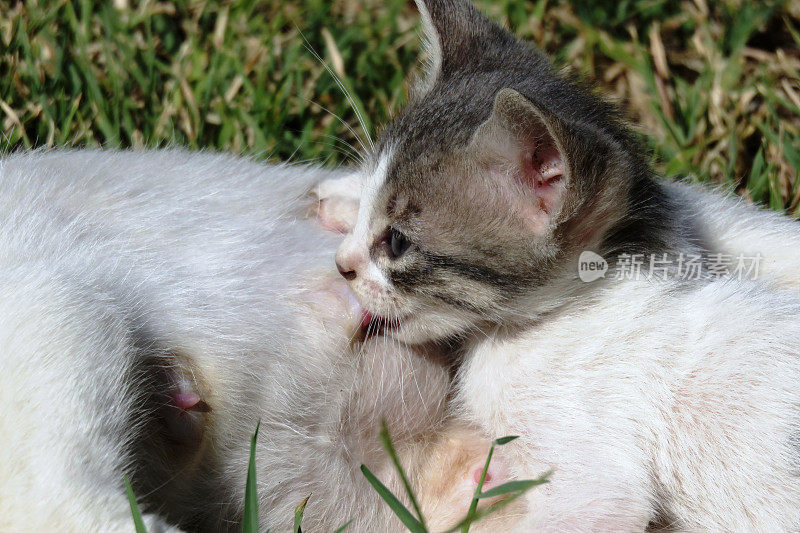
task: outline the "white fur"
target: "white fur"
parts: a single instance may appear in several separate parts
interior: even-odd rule
[[[710,240],[712,246],[732,255],[744,254],[748,256],[754,256],[760,253],[762,257],[759,270],[760,275],[771,278],[782,286],[795,289],[800,287],[800,233],[797,222],[779,213],[747,204],[741,197],[719,191],[713,191],[701,186],[682,183],[670,184],[670,190],[679,205],[688,206],[695,214],[705,231],[705,237]]]
[[[371,225],[373,211],[381,206],[375,206],[376,197],[385,180],[392,157],[392,152],[390,149],[383,152],[374,168],[367,172],[362,172],[361,194],[357,218],[351,230],[346,236],[336,253],[336,263],[345,270],[357,270],[360,274],[351,284],[351,288],[360,296],[365,293],[375,305],[371,310],[391,316],[397,311],[396,302],[391,298],[389,282],[382,270],[370,259],[369,251],[373,243],[385,228],[376,228]],[[352,181],[343,185],[353,185]]]
[[[349,341],[356,318],[332,264],[338,240],[306,219],[311,203],[302,198],[316,181],[339,174],[310,167],[270,166],[227,155],[166,150],[145,152],[43,151],[8,156],[0,160],[0,431],[0,531],[132,531],[133,525],[122,485],[124,472],[132,477],[151,532],[170,528],[167,523],[208,530],[237,529],[242,506],[250,436],[261,419],[257,458],[262,529],[285,530],[291,527],[294,507],[311,494],[303,527],[309,531],[332,530],[353,518],[353,531],[398,530],[399,525],[358,471],[365,462],[395,489],[399,487],[377,438],[380,417],[386,417],[405,458],[413,464],[422,448],[413,444],[439,426],[448,385],[446,368],[383,338],[369,340],[360,351],[352,352]],[[153,429],[157,413],[145,409],[149,356],[156,354],[178,371],[212,408],[211,413],[194,415],[201,439],[179,453],[165,452]],[[447,487],[429,485],[422,471],[414,481],[437,494]]]
[[[800,523],[800,482],[795,471],[800,460],[797,444],[800,367],[796,340],[799,334],[800,298],[760,286],[718,282],[687,293],[633,280],[606,292],[587,308],[552,316],[544,325],[513,340],[482,342],[470,355],[461,370],[458,397],[468,421],[480,420],[484,431],[494,434],[519,434],[525,447],[516,456],[517,475],[529,477],[554,468],[551,484],[531,494],[528,527],[551,531],[642,531],[659,511],[677,521],[673,526],[690,531],[791,531]]]

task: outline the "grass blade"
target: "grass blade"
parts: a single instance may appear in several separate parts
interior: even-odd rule
[[[380,437],[383,445],[389,454],[393,462],[395,467],[399,474],[405,489],[416,512],[420,523],[425,528],[425,521],[420,507],[413,492],[409,482],[401,465],[391,440],[385,418],[382,422],[382,427],[380,433]]]
[[[469,526],[473,523],[482,519],[500,510],[514,501],[526,493],[531,487],[527,487],[529,488],[511,495],[511,496],[495,503],[485,510],[483,511],[477,511],[474,515],[466,517],[449,529],[442,533],[454,533],[459,530]],[[536,485],[547,482],[549,472],[536,480]]]
[[[255,454],[257,437],[260,425],[260,419],[251,440],[250,457],[246,482],[244,511],[242,523],[242,533],[258,533],[258,499],[256,477],[256,467]]]
[[[519,436],[505,436],[507,437],[502,437],[494,440],[493,443],[494,445],[501,446],[505,445],[519,438]]]
[[[302,533],[301,526],[303,516],[305,508],[311,496],[309,495],[300,503],[295,510],[293,532],[296,533]]]
[[[462,529],[462,533],[468,533],[470,525],[474,520],[471,520],[477,513],[478,502],[481,497],[482,489],[494,451],[495,446],[503,446],[513,441],[519,437],[517,436],[506,436],[494,440],[491,446],[482,472],[472,500]]]
[[[389,506],[407,528],[413,533],[427,533],[427,529],[422,524],[398,499],[365,465],[361,465],[361,470],[363,474],[379,495]]]
[[[747,185],[753,198],[756,202],[761,202],[768,185],[768,175],[764,171],[765,164],[764,153],[764,148],[762,144],[757,152],[752,164],[750,174]]]
[[[147,530],[144,524],[142,516],[139,509],[131,486],[127,476],[124,476],[124,481],[134,523],[136,533],[147,533]]]
[[[524,492],[535,486],[540,485],[546,482],[546,478],[545,477],[534,480],[515,480],[499,485],[480,494],[477,498],[482,499],[496,497],[518,492]]]

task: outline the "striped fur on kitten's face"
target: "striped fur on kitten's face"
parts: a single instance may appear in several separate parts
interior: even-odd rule
[[[659,217],[629,207],[647,206],[651,191],[648,167],[627,130],[620,125],[613,109],[572,81],[557,75],[541,52],[520,41],[478,13],[469,2],[458,0],[418,1],[428,37],[432,67],[414,101],[386,128],[362,173],[362,196],[357,222],[337,254],[337,264],[366,310],[375,318],[374,326],[409,343],[457,335],[476,328],[525,324],[536,317],[535,311],[554,304],[553,280],[575,277],[574,259],[583,249],[605,250],[617,247],[658,247],[659,231],[644,227]]]

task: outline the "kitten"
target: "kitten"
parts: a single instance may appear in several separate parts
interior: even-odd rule
[[[466,0],[418,0],[428,42],[430,68],[415,98],[385,130],[361,172],[357,221],[336,254],[337,267],[384,336],[412,344],[438,340],[461,346],[463,360],[457,376],[456,401],[461,417],[489,434],[518,434],[523,442],[509,458],[513,475],[531,477],[554,468],[551,484],[529,494],[529,509],[518,528],[555,531],[639,531],[656,522],[685,530],[794,530],[800,527],[799,431],[800,381],[800,297],[778,287],[798,288],[798,247],[800,233],[790,222],[688,185],[661,183],[650,168],[640,144],[622,123],[616,111],[572,79],[557,74],[541,52],[521,42],[483,16]],[[616,275],[636,253],[648,258],[701,256],[698,279],[683,279],[675,262],[658,275]],[[766,259],[761,281],[714,275],[711,253],[762,255]],[[607,260],[608,273],[591,283],[579,281],[579,258],[588,250]]]
[[[468,480],[483,463],[488,438],[460,424],[444,422],[450,367],[435,354],[376,337],[357,344],[350,341],[362,318],[345,284],[331,266],[338,239],[306,218],[310,208],[305,192],[319,179],[343,174],[310,167],[264,165],[231,156],[168,150],[136,152],[86,151],[42,151],[5,156],[0,161],[0,406],[0,435],[0,531],[132,531],[133,525],[122,474],[130,476],[149,531],[239,530],[250,438],[260,419],[257,453],[261,529],[290,530],[294,508],[310,494],[303,527],[311,531],[335,529],[352,519],[354,531],[401,530],[401,526],[358,470],[364,462],[400,495],[403,491],[378,438],[379,420],[385,417],[427,509],[448,501],[432,520],[465,513],[472,494],[461,485],[450,490],[453,477]],[[435,468],[437,456],[458,458],[464,472]]]

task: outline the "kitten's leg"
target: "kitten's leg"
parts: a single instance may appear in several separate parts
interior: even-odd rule
[[[317,217],[322,227],[327,230],[346,234],[353,226],[357,217],[361,190],[361,184],[358,174],[354,173],[342,178],[329,179],[320,183],[312,192],[317,197]]]

